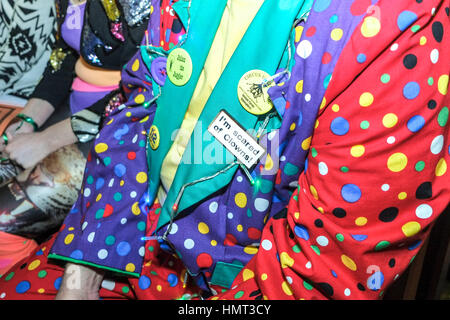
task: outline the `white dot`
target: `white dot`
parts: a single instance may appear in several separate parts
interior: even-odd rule
[[[324,247],[328,245],[329,241],[325,236],[320,236],[316,238],[316,241],[319,245]]]
[[[229,219],[233,219],[233,214],[234,213],[230,212],[227,214],[227,218]]]
[[[392,51],[396,51],[398,49],[399,45],[396,43],[395,43],[391,46],[390,50]]]
[[[305,266],[307,269],[311,269],[312,265],[311,261],[308,261],[305,265]]]
[[[350,296],[351,292],[352,291],[348,288],[347,287],[344,291],[344,295],[346,296]]]
[[[114,183],[114,178],[112,178],[109,182],[108,187],[112,187]]]
[[[132,198],[136,198],[137,194],[136,191],[132,191],[130,194],[131,199]]]
[[[113,291],[115,287],[115,281],[110,280],[106,279],[102,281],[101,286],[101,287],[110,291]]]
[[[218,203],[216,201],[212,202],[209,206],[209,209],[211,213],[216,213],[216,212],[218,208]]]
[[[85,188],[84,191],[84,197],[89,197],[91,195],[91,191],[90,188]]]
[[[265,212],[269,206],[269,204],[270,204],[268,200],[261,198],[257,198],[254,203],[255,209],[260,212]]]
[[[438,62],[439,58],[439,53],[438,49],[433,49],[430,54],[430,59],[433,64],[436,64]]]
[[[138,249],[140,250],[138,251],[140,256],[143,257],[144,257],[145,253],[145,248],[146,247],[142,246]]]
[[[4,291],[0,296],[1,300],[2,299],[6,296],[6,294]]]
[[[394,136],[391,136],[387,138],[387,142],[388,144],[392,144],[395,143],[396,139]]]
[[[94,241],[95,233],[96,232],[92,232],[88,235],[87,239],[89,243],[90,242],[92,243]]]
[[[286,159],[286,155],[285,157],[284,155],[280,157],[280,161],[284,162]]]
[[[106,249],[102,249],[98,251],[98,258],[104,260],[102,259],[106,259],[108,255],[108,251]]]
[[[312,46],[311,42],[307,40],[304,40],[300,42],[297,47],[297,53],[301,58],[305,59],[309,57],[311,55],[313,47]]]
[[[292,277],[288,276],[287,275],[286,279],[289,284],[292,284],[293,282],[293,281]]]
[[[195,244],[195,242],[191,239],[186,239],[184,242],[184,246],[186,249],[190,249],[194,248]]]
[[[168,233],[172,234],[176,234],[178,230],[178,225],[175,223],[174,223],[171,225],[170,232]]]
[[[82,225],[82,230],[83,230],[87,227],[88,223],[86,220]]]
[[[127,219],[126,218],[122,218],[120,222],[122,224],[126,224],[127,223]]]
[[[272,242],[269,240],[266,239],[262,241],[261,245],[264,250],[268,251],[272,249]]]
[[[420,204],[416,209],[416,216],[421,219],[426,219],[432,216],[433,212],[433,211],[432,207],[427,204]]]
[[[435,154],[435,155],[439,154],[442,150],[444,145],[444,136],[442,135],[438,135],[440,136],[435,137],[432,142],[430,148],[431,153]]]
[[[382,191],[388,191],[390,189],[390,185],[388,184],[383,184],[381,187]]]
[[[318,165],[319,173],[322,175],[327,175],[328,171],[328,168],[326,164],[327,163],[321,162]]]
[[[311,94],[307,93],[305,96],[305,101],[308,102],[311,100]]]
[[[238,182],[242,182],[243,180],[242,176],[238,176],[237,179]]]

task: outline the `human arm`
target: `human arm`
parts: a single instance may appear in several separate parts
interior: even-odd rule
[[[65,267],[63,276],[60,288],[55,298],[57,300],[99,300],[99,291],[103,277],[103,273],[99,270],[81,265],[71,263],[67,263]]]

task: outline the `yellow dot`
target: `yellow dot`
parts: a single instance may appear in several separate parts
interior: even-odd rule
[[[336,28],[331,31],[331,39],[335,41],[339,41],[342,38],[343,34],[343,30],[339,28]]]
[[[367,219],[366,217],[359,217],[355,220],[355,224],[358,226],[362,226],[366,225],[368,220]]]
[[[353,145],[350,152],[353,157],[361,157],[365,152],[365,147],[362,145],[355,145],[354,147]]]
[[[282,267],[283,268],[292,267],[294,264],[294,259],[291,258],[287,252],[282,252],[280,256],[280,260]]]
[[[127,111],[125,115],[128,117],[131,117],[132,115],[132,113],[128,111],[128,113]]]
[[[125,268],[126,271],[130,272],[134,272],[136,268],[134,264],[132,263],[128,263]]]
[[[292,290],[289,284],[287,283],[289,282],[284,281],[282,284],[282,288],[285,294],[289,296],[292,296],[293,294]]]
[[[106,125],[109,125],[113,123],[114,119],[115,118],[111,118]]]
[[[407,193],[405,192],[400,192],[398,195],[398,199],[403,200],[407,198]]]
[[[326,105],[327,102],[325,96],[322,100],[320,107],[320,109],[323,109]]]
[[[251,255],[255,255],[258,251],[258,247],[252,246],[253,245],[249,245],[245,247],[244,250],[245,253]]]
[[[298,220],[300,216],[299,212],[295,212],[294,215],[295,219]]]
[[[447,169],[447,164],[444,158],[441,158],[436,166],[435,173],[436,176],[442,176],[446,173]]]
[[[39,260],[35,260],[29,264],[28,269],[29,270],[31,271],[35,269],[40,265],[41,261]]]
[[[139,70],[140,64],[139,59],[136,59],[133,64],[132,67],[132,71],[135,72]]]
[[[211,240],[210,244],[211,242],[211,246],[217,246],[217,241],[215,240]]]
[[[147,174],[144,172],[139,172],[136,177],[137,182],[142,184],[143,183],[147,182]]]
[[[421,227],[419,223],[415,221],[410,221],[402,226],[402,231],[406,237],[410,237],[413,236],[418,233],[421,229]]]
[[[305,150],[305,151],[309,149],[311,142],[312,137],[310,137],[306,139],[302,142],[302,146],[301,144],[303,150]]]
[[[65,237],[64,242],[67,246],[69,244],[73,241],[74,237],[74,234],[69,234]]]
[[[136,96],[134,102],[135,100],[135,103],[139,104],[143,104],[145,101],[145,96],[142,94],[140,94]]]
[[[265,163],[265,167],[264,167],[266,171],[270,171],[273,167],[273,161],[271,156],[269,155],[271,154],[267,154],[266,160]]]
[[[100,143],[95,146],[95,152],[99,154],[104,152],[108,150],[108,145],[104,143]]]
[[[424,36],[423,35],[420,39],[420,45],[422,45],[422,46],[426,44],[427,42],[427,38]]]
[[[318,207],[317,209],[320,213],[324,214],[324,209],[322,207]]]
[[[161,285],[157,285],[156,289],[157,287],[157,291],[161,292],[162,290],[162,286]]]
[[[374,99],[373,95],[371,93],[367,92],[366,92],[362,94],[359,99],[359,104],[363,107],[367,107],[371,105],[373,103]]]
[[[396,153],[391,155],[388,159],[387,164],[388,169],[392,171],[393,172],[399,172],[403,170],[407,166],[408,160],[407,156],[405,154],[401,153]]]
[[[378,34],[381,28],[381,26],[380,22],[377,18],[373,17],[368,17],[364,19],[364,20],[361,27],[361,32],[364,37],[368,38],[373,37]]]
[[[299,80],[301,81],[298,81],[296,85],[296,89],[297,93],[302,93],[303,91],[303,80]]]
[[[300,41],[302,33],[303,33],[304,27],[302,26],[297,26],[295,29],[295,41],[296,43]]]
[[[332,107],[332,111],[337,112],[339,112],[340,108],[338,104],[334,104]]]
[[[76,228],[73,227],[70,227],[69,226],[68,231],[72,231]]]
[[[135,202],[132,206],[132,208],[131,209],[133,214],[137,216],[138,215],[142,212],[141,211],[139,207],[139,203],[137,202]]]
[[[316,120],[314,128],[317,129],[319,125],[319,120]]]
[[[242,193],[237,193],[235,196],[235,202],[238,207],[243,208],[246,206],[247,202],[247,198],[245,194],[241,192]]]
[[[266,279],[267,281],[268,275],[265,273],[263,273],[261,276],[261,280],[265,281]]]
[[[382,122],[384,127],[388,128],[392,128],[393,127],[398,123],[398,118],[396,114],[392,113],[387,113],[383,118]]]
[[[246,281],[250,279],[254,278],[254,272],[252,270],[248,269],[244,269],[242,276],[243,276],[243,280]]]
[[[209,232],[209,228],[207,224],[203,222],[200,222],[198,225],[198,231],[202,234],[208,234]]]
[[[290,126],[290,131],[294,131],[296,127],[296,123],[294,121]]]
[[[100,201],[102,197],[102,195],[103,194],[99,193],[96,198],[96,202]]]
[[[236,226],[238,227],[236,228],[238,232],[242,232],[243,230],[243,226],[240,224]]]
[[[317,190],[316,189],[313,185],[310,185],[310,191],[314,198],[317,200],[319,199]]]
[[[449,75],[443,74],[445,75],[440,76],[439,80],[438,81],[438,90],[442,95],[446,95],[448,93]]]
[[[121,180],[119,184],[120,184],[121,188],[125,183],[125,181],[123,180]]]
[[[353,271],[356,271],[357,269],[356,263],[350,258],[348,256],[344,255],[342,255],[341,258],[342,263],[349,269]]]
[[[38,288],[38,293],[42,294],[43,292],[44,294],[45,290],[44,288],[40,288],[39,290]]]

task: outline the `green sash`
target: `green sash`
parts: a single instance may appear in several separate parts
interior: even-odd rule
[[[295,19],[310,9],[310,1],[298,0],[265,0],[230,60],[205,106],[191,137],[192,143],[197,133],[201,133],[202,143],[201,148],[196,147],[194,152],[202,152],[211,147],[211,143],[217,143],[207,131],[209,125],[223,108],[245,129],[255,128],[263,119],[247,112],[241,105],[237,96],[237,88],[239,80],[247,71],[255,69],[263,70],[269,74],[274,74],[282,61]],[[153,203],[160,184],[160,172],[163,161],[171,146],[175,131],[180,128],[223,14],[227,0],[216,0],[213,5],[205,5],[203,1],[193,0],[190,11],[191,21],[189,33],[183,48],[190,54],[193,64],[193,73],[187,84],[178,88],[167,79],[157,103],[157,108],[153,124],[158,128],[160,139],[158,148],[154,150],[148,147],[149,183],[149,196]],[[226,168],[229,164],[224,161],[217,163],[193,163],[184,157],[190,152],[185,152],[160,214],[157,230],[166,224],[171,220],[172,208],[183,185],[214,174]],[[237,166],[209,180],[198,183],[185,189],[178,207],[178,213],[195,204],[228,184],[237,170]],[[276,117],[269,122],[267,129],[279,128],[281,120]],[[220,146],[227,159],[235,159],[229,152]],[[180,16],[187,17],[181,11]]]

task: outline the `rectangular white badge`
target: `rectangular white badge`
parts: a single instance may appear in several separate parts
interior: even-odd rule
[[[212,134],[221,144],[243,164],[249,169],[256,163],[261,156],[265,153],[265,149],[235,121],[226,112],[222,110],[208,128],[208,132]]]

